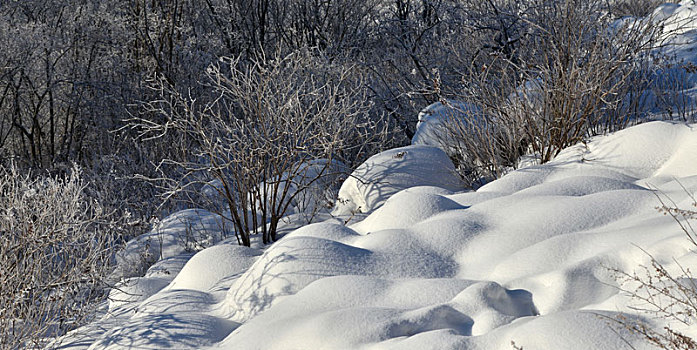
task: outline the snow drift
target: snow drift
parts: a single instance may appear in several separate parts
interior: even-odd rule
[[[511,349],[511,341],[524,348],[619,349],[629,343],[638,348],[645,346],[639,339],[620,330],[613,330],[607,318],[629,310],[632,301],[620,292],[609,268],[632,272],[650,259],[640,248],[669,265],[692,258],[691,247],[675,223],[656,211],[656,187],[680,204],[688,204],[683,186],[692,194],[697,193],[697,126],[653,121],[567,149],[550,163],[518,170],[473,192],[457,193],[436,185],[449,175],[440,176],[433,168],[408,164],[441,164],[431,148],[410,148],[389,151],[370,160],[401,161],[399,153],[414,176],[397,178],[393,196],[371,197],[371,190],[352,192],[354,201],[381,197],[365,219],[352,221],[332,220],[300,227],[264,251],[225,244],[205,249],[195,255],[175,254],[157,262],[131,291],[141,296],[114,303],[100,320],[64,338],[63,348],[120,349],[192,348],[255,349]],[[388,177],[376,169],[372,176]],[[431,179],[426,187],[420,178]]]

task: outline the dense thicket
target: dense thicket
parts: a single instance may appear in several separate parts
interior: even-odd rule
[[[417,111],[430,103],[460,95],[470,87],[477,69],[484,67],[500,76],[517,73],[518,68],[490,70],[501,62],[535,64],[530,58],[540,58],[541,40],[565,29],[563,21],[556,21],[566,8],[579,8],[578,14],[596,13],[588,19],[600,23],[586,31],[589,36],[607,20],[626,15],[646,15],[657,2],[646,0],[585,2],[552,0],[517,1],[501,0],[480,1],[468,0],[330,0],[326,1],[304,0],[119,0],[106,3],[97,1],[11,0],[0,3],[0,41],[4,45],[0,57],[0,160],[43,169],[53,169],[62,164],[75,161],[89,169],[105,167],[120,176],[147,172],[148,163],[167,156],[171,149],[151,144],[144,147],[135,145],[130,134],[117,132],[129,115],[140,115],[139,103],[157,99],[156,92],[147,88],[149,79],[160,79],[195,98],[205,98],[205,68],[222,56],[249,61],[263,61],[279,53],[284,55],[299,49],[311,47],[328,62],[348,62],[360,68],[371,101],[400,128],[405,143],[413,135]],[[515,84],[521,79],[507,79],[500,83]]]

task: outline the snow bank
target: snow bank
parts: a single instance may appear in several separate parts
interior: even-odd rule
[[[160,349],[166,348],[281,349],[511,349],[511,341],[522,348],[619,349],[627,342],[639,350],[647,347],[639,338],[611,328],[608,321],[620,311],[642,317],[629,307],[633,302],[620,292],[609,268],[631,272],[650,260],[641,248],[674,269],[675,261],[692,264],[697,260],[675,222],[655,211],[657,203],[653,188],[658,187],[682,206],[691,203],[683,188],[697,194],[697,126],[654,121],[566,149],[553,162],[516,171],[473,192],[456,192],[457,186],[443,186],[451,168],[439,149],[417,145],[390,151],[372,158],[356,172],[373,182],[349,180],[341,188],[357,209],[369,208],[371,212],[348,221],[334,219],[298,228],[264,251],[222,244],[188,256],[180,254],[159,261],[124,291],[134,299],[112,303],[109,313],[99,321],[83,329],[87,338],[67,337],[66,348]]]
[[[444,331],[464,337],[486,332],[519,317],[536,315],[536,311],[528,293],[524,291],[509,291],[494,283],[485,283],[453,279],[390,280],[357,276],[341,276],[318,280],[284,302],[244,324],[222,343],[222,347],[248,349],[260,348],[269,349],[338,349],[359,348],[364,345],[433,332]],[[267,326],[275,330],[275,336],[265,341],[259,341],[268,330]]]
[[[443,151],[435,147],[420,145],[413,145],[383,152],[370,158],[356,169],[342,185],[339,191],[337,204],[333,214],[338,215],[349,215],[356,212],[363,213],[368,213],[380,206],[392,195],[404,189],[417,186],[434,186],[454,191],[458,191],[464,189],[451,161]]]
[[[260,254],[258,250],[242,246],[231,244],[221,244],[203,250],[194,255],[187,263],[168,286],[169,289],[188,289],[202,291],[207,291],[215,287],[217,283],[224,279],[228,279],[240,275],[249,268]]]
[[[655,211],[656,199],[648,184],[656,182],[675,199],[686,197],[676,183],[676,175],[693,191],[697,190],[697,152],[686,151],[697,141],[697,129],[681,124],[657,122],[645,124],[568,149],[553,163],[515,172],[474,192],[454,194],[437,187],[417,187],[398,192],[365,219],[348,227],[330,222],[307,226],[294,232],[273,247],[247,272],[245,281],[232,286],[225,303],[230,318],[243,324],[218,345],[223,348],[276,349],[300,348],[441,349],[481,348],[509,348],[512,341],[525,348],[576,348],[615,349],[624,344],[618,333],[639,349],[643,345],[637,338],[611,329],[604,317],[614,317],[616,309],[628,304],[607,268],[617,268],[630,271],[649,259],[635,244],[669,263],[671,255],[685,256],[687,246],[675,224]],[[263,336],[272,328],[274,336]],[[441,269],[426,268],[437,264]]]

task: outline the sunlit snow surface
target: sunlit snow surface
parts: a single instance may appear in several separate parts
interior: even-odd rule
[[[695,267],[697,256],[675,222],[658,212],[657,190],[685,208],[691,204],[687,193],[697,195],[697,125],[652,121],[569,148],[548,164],[520,169],[473,192],[458,192],[452,165],[439,149],[418,145],[389,151],[369,159],[342,187],[336,218],[295,229],[267,249],[238,247],[214,213],[187,210],[173,215],[151,232],[130,243],[120,259],[122,269],[149,266],[148,259],[158,261],[141,276],[122,281],[111,293],[112,299],[95,321],[62,339],[61,348],[70,349],[386,349],[512,349],[511,342],[525,349],[630,349],[649,349],[647,344],[608,321],[622,311],[641,317],[609,271],[615,269],[632,272],[649,262],[648,253],[674,271],[678,263]],[[194,254],[190,242],[192,231],[196,242],[223,242]],[[681,9],[666,7],[666,16]],[[645,319],[659,326],[661,320]]]
[[[474,192],[459,193],[433,186],[412,187],[396,193],[369,214],[349,221],[332,220],[305,226],[290,233],[262,253],[259,249],[239,247],[229,240],[193,255],[183,252],[166,257],[151,267],[145,277],[130,279],[115,295],[103,317],[64,340],[63,348],[122,349],[199,348],[254,349],[511,349],[510,341],[529,349],[622,349],[627,341],[640,348],[645,345],[624,331],[612,329],[606,317],[630,310],[631,300],[618,291],[618,284],[607,269],[616,268],[631,272],[650,258],[640,248],[669,265],[676,261],[695,263],[694,253],[675,222],[655,211],[658,204],[653,188],[657,188],[685,207],[690,203],[681,185],[694,194],[697,190],[697,126],[653,121],[567,149],[549,164],[518,170]],[[178,220],[169,220],[173,228]]]

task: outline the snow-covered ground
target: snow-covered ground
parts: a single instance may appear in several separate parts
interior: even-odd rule
[[[669,266],[679,263],[694,264],[697,258],[677,224],[657,211],[656,187],[684,207],[691,203],[682,186],[694,195],[697,191],[697,126],[653,121],[567,149],[550,163],[518,170],[473,192],[458,193],[437,186],[417,186],[391,194],[384,204],[370,191],[343,191],[352,202],[374,203],[366,215],[348,221],[329,220],[299,228],[265,250],[241,247],[228,241],[193,254],[171,248],[180,245],[176,237],[186,237],[188,226],[181,222],[202,217],[201,229],[218,230],[209,213],[186,211],[164,221],[159,229],[139,239],[162,258],[143,277],[130,279],[112,293],[113,299],[102,318],[64,339],[63,348],[120,349],[199,348],[254,349],[511,349],[511,341],[527,349],[621,349],[627,340],[640,349],[643,342],[613,327],[606,317],[631,311],[632,300],[622,293],[609,268],[631,272],[650,261],[644,250]],[[373,161],[387,162],[393,178],[402,168],[409,176],[397,176],[404,188],[408,182],[423,185],[414,170],[447,171],[447,165],[437,166],[439,149],[413,145],[375,157]],[[419,156],[428,158],[429,167],[414,167]],[[448,173],[433,179],[447,185]]]
[[[514,349],[512,342],[524,349],[646,349],[648,344],[611,321],[620,313],[630,314],[658,327],[664,322],[635,311],[637,301],[620,291],[624,286],[610,270],[633,272],[650,263],[650,255],[673,271],[697,264],[697,254],[676,222],[657,211],[658,195],[670,197],[679,206],[687,208],[692,204],[689,195],[697,195],[697,124],[649,122],[566,149],[550,163],[519,169],[472,192],[461,191],[452,165],[443,151],[432,146],[414,145],[381,153],[368,160],[342,185],[333,218],[301,227],[286,225],[283,238],[271,246],[239,247],[217,215],[199,210],[182,211],[162,221],[153,231],[129,243],[120,257],[120,275],[136,276],[120,282],[95,321],[63,338],[60,347],[64,349],[218,349]],[[687,16],[694,7],[666,5],[662,11],[667,16]],[[693,58],[694,40],[679,54]],[[695,30],[680,34],[688,39]]]
[[[682,185],[692,194],[697,193],[697,125],[652,121],[565,150],[551,163],[518,170],[473,192],[456,193],[443,187],[416,186],[398,192],[364,216],[348,221],[330,220],[298,228],[263,252],[259,249],[240,247],[227,241],[193,254],[170,249],[187,230],[181,219],[195,220],[192,211],[178,213],[150,235],[162,235],[162,258],[142,278],[133,278],[112,293],[113,299],[101,319],[65,338],[62,348],[121,349],[197,348],[254,349],[511,349],[511,341],[527,349],[622,349],[627,341],[641,349],[643,342],[613,327],[606,317],[621,312],[631,312],[632,300],[622,293],[609,268],[631,272],[650,261],[647,253],[675,269],[673,258],[689,266],[697,261],[697,256],[675,222],[657,211],[656,187],[684,207],[691,205]],[[439,149],[413,145],[373,159],[392,160],[391,172],[398,171],[400,162],[407,164],[420,154],[433,160]],[[371,191],[347,191],[354,202],[375,198]],[[215,232],[214,220],[204,214],[201,226]],[[150,249],[160,246],[155,236],[150,236]]]

